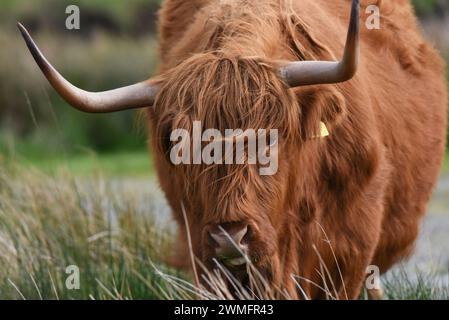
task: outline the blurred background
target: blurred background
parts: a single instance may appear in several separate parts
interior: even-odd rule
[[[1,0],[0,6],[0,166],[12,160],[36,166],[46,171],[56,170],[62,164],[81,174],[89,173],[96,164],[115,174],[123,172],[138,174],[152,170],[147,158],[145,121],[138,121],[134,111],[110,115],[86,115],[70,108],[50,88],[36,67],[16,28],[16,22],[21,21],[29,30],[41,48],[62,74],[79,86],[94,91],[114,88],[146,79],[152,75],[157,64],[156,18],[160,0],[134,0],[130,1],[114,0],[80,0],[76,1],[46,0],[33,1],[23,0]],[[81,13],[81,30],[71,30],[65,29],[66,7],[71,4],[79,5]]]
[[[63,163],[80,173],[88,173],[92,165],[96,163],[115,173],[122,171],[138,174],[151,169],[145,152],[146,144],[145,124],[136,120],[135,111],[111,115],[86,115],[70,108],[50,88],[31,58],[16,28],[16,20],[27,26],[46,55],[65,76],[80,87],[95,91],[112,88],[136,82],[151,76],[157,65],[157,13],[161,0],[70,0],[41,0],[37,1],[19,0],[1,0],[0,5],[0,138],[0,164],[12,160],[31,164],[48,171],[53,170]],[[413,0],[427,37],[449,58],[449,2],[445,0]],[[81,29],[70,31],[65,28],[65,8],[71,4],[79,5],[81,12]],[[92,161],[92,157],[100,161]]]

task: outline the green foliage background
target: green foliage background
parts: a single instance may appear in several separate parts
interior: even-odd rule
[[[412,0],[412,2],[417,10],[417,14],[422,17],[427,16],[436,15],[441,13],[448,9],[449,5],[448,1],[446,0]]]
[[[0,43],[4,44],[0,52],[0,158],[16,153],[38,160],[42,157],[46,157],[84,153],[89,149],[100,153],[133,150],[143,150],[146,146],[146,136],[144,119],[139,120],[134,111],[108,115],[87,115],[72,109],[52,91],[34,64],[16,28],[16,22],[20,21],[27,26],[45,53],[55,66],[68,78],[79,86],[93,91],[108,89],[132,83],[148,78],[154,73],[157,63],[156,14],[160,1],[137,0],[127,1],[107,0],[92,1],[84,0],[72,1],[50,0],[29,1],[25,0],[1,0],[0,5]],[[81,10],[81,31],[70,31],[65,29],[65,8],[70,4],[77,4]]]

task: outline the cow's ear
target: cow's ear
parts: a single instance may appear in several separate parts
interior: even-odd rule
[[[330,135],[342,122],[346,117],[347,110],[345,98],[341,92],[334,88],[326,88],[318,89],[308,89],[298,96],[301,105],[303,136],[306,139],[311,139],[321,136],[323,129],[323,122]]]

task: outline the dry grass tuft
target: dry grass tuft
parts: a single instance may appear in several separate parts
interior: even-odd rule
[[[141,299],[268,300],[277,298],[288,299],[292,298],[283,289],[270,286],[261,274],[247,261],[250,286],[244,287],[218,261],[216,271],[197,270],[196,277],[191,277],[179,271],[170,269],[162,263],[172,248],[173,230],[157,221],[158,209],[156,203],[160,202],[152,192],[151,182],[133,180],[105,178],[99,173],[89,177],[77,178],[65,171],[49,176],[35,170],[25,169],[21,166],[13,166],[7,170],[0,167],[0,299]],[[412,280],[403,272],[384,280],[386,296],[391,299],[448,299],[448,288],[439,282],[435,276],[419,273],[418,281]],[[76,265],[80,271],[80,290],[69,290],[66,286],[66,267]],[[334,283],[327,283],[321,288],[327,293],[328,299],[345,299],[335,295]],[[324,265],[319,269],[324,280],[328,278],[327,269]],[[302,299],[309,299],[298,285],[298,290],[303,293]],[[292,275],[293,281],[306,280]],[[200,276],[202,281],[192,281]],[[207,287],[198,283],[206,283]]]

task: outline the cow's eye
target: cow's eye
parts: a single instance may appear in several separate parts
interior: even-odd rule
[[[160,126],[156,129],[157,143],[158,148],[163,155],[168,159],[170,159],[170,153],[174,145],[174,144],[171,140],[171,132],[172,134],[171,126],[171,122],[169,121],[161,121]]]
[[[171,131],[169,130],[164,130],[164,131],[161,138],[161,145],[164,153],[169,160],[171,151],[174,146],[174,142],[172,141],[171,140]]]

